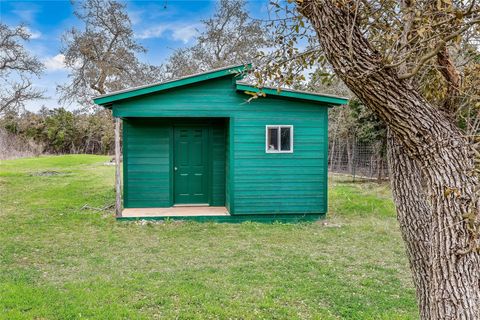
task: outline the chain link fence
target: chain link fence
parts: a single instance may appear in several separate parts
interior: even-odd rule
[[[382,149],[382,144],[378,143],[361,143],[353,139],[337,139],[329,141],[329,172],[335,173],[348,174],[353,176],[353,179],[357,178],[364,178],[382,180],[388,179],[388,168],[385,153]]]

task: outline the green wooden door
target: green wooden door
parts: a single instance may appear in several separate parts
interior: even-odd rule
[[[202,127],[192,126],[184,127],[174,127],[174,204],[209,204],[209,179],[208,132],[208,127]]]

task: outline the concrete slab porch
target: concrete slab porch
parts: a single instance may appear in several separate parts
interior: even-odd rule
[[[121,216],[117,216],[116,219],[122,221],[155,220],[173,220],[188,221],[205,222],[228,223],[257,222],[264,223],[281,222],[290,223],[305,222],[309,221],[312,222],[325,217],[325,213],[293,214],[280,214],[276,213],[268,214],[242,214],[230,215],[226,207],[222,206],[176,206],[165,208],[131,208],[123,209]]]

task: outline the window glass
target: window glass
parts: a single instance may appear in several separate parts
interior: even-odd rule
[[[267,153],[293,153],[293,126],[289,125],[266,125],[266,144],[265,149]]]
[[[280,133],[281,138],[280,139],[281,151],[290,151],[291,149],[291,128],[289,127],[283,127],[279,130],[281,130],[281,135]]]
[[[268,133],[267,150],[270,151],[278,151],[278,128],[268,128]]]

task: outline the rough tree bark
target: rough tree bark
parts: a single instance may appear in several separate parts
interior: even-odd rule
[[[392,134],[388,131],[387,146],[387,154],[393,197],[395,201],[397,213],[397,217],[406,249],[414,284],[416,288],[416,293],[421,319],[431,319],[429,307],[429,293],[431,272],[430,259],[430,232],[432,213],[422,183],[422,178],[420,170],[414,160],[408,157],[400,144],[396,142]]]
[[[428,276],[416,274],[420,277],[428,277],[429,284],[428,305],[429,319],[480,319],[480,256],[477,250],[478,243],[479,187],[469,143],[456,126],[437,109],[431,105],[406,81],[400,79],[396,70],[385,66],[379,53],[374,50],[355,24],[354,10],[350,10],[351,2],[327,0],[305,0],[298,3],[298,9],[311,23],[315,29],[325,55],[337,74],[362,102],[384,120],[396,141],[400,143],[406,154],[418,164],[424,180],[432,214],[430,225],[430,272]]]

